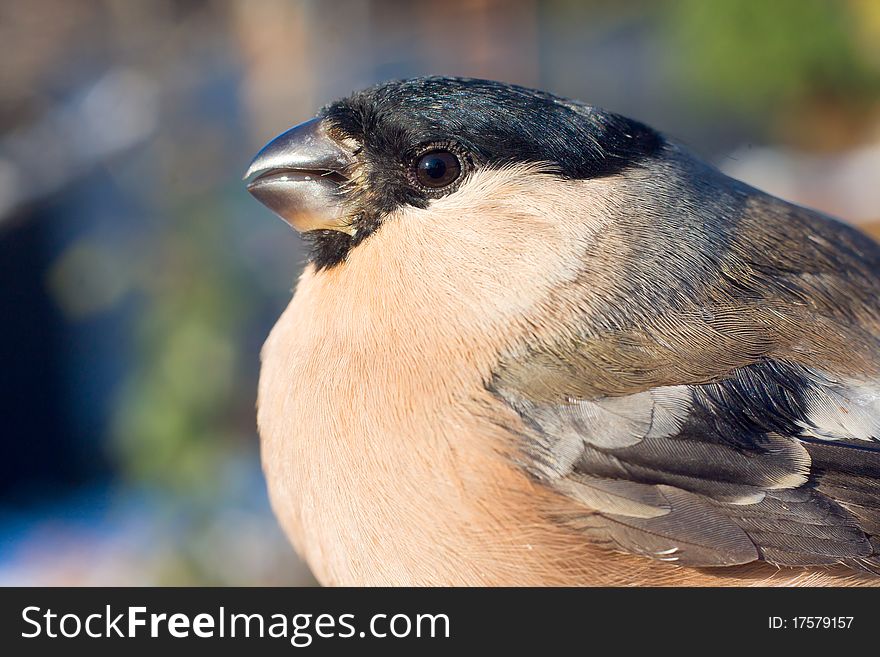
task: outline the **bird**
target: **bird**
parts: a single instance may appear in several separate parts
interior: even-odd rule
[[[249,193],[302,234],[310,253],[292,298],[263,345],[256,418],[270,502],[283,530],[322,585],[374,586],[862,586],[880,582],[880,245],[842,221],[769,195],[723,174],[678,142],[636,120],[546,92],[489,80],[436,76],[383,82],[326,105],[315,117],[279,135],[258,152],[245,176]]]

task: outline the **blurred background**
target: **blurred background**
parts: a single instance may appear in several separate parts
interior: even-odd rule
[[[311,116],[323,103],[376,81],[425,74],[450,74],[492,78],[546,89],[638,118],[669,134],[731,174],[785,198],[826,211],[869,228],[880,219],[880,0],[705,0],[635,1],[441,0],[250,1],[0,0],[0,438],[0,584],[310,584],[313,580],[285,542],[268,507],[259,461],[254,408],[260,345],[287,301],[305,255],[296,234],[246,194],[240,178],[251,156],[268,138]]]

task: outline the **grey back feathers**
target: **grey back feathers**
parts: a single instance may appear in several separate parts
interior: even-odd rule
[[[691,566],[724,566],[760,560],[787,566],[844,565],[880,573],[880,248],[870,239],[833,219],[781,202],[727,178],[674,149],[654,166],[621,174],[621,199],[610,226],[584,254],[582,273],[546,303],[573,309],[569,317],[546,332],[537,332],[502,356],[487,387],[519,416],[522,462],[531,475],[583,509],[556,520],[612,548]],[[620,269],[609,276],[608,261]]]

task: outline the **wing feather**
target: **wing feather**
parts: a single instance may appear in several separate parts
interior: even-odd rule
[[[584,507],[584,513],[564,521],[594,539],[616,549],[691,566],[733,565],[761,559],[781,566],[817,566],[840,563],[867,570],[880,566],[876,545],[880,523],[880,444],[861,430],[868,425],[862,417],[837,419],[831,414],[847,415],[859,389],[790,363],[764,361],[713,383],[656,388],[631,395],[555,403],[529,399],[524,391],[496,387],[495,392],[520,415],[530,432],[525,448],[537,477]],[[848,432],[847,440],[830,438]],[[817,439],[817,426],[826,427]]]

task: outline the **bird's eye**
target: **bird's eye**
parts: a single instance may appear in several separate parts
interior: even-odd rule
[[[422,155],[416,163],[415,172],[417,181],[426,188],[439,189],[448,186],[457,180],[461,174],[462,166],[457,156],[451,152],[444,150],[433,150]]]

